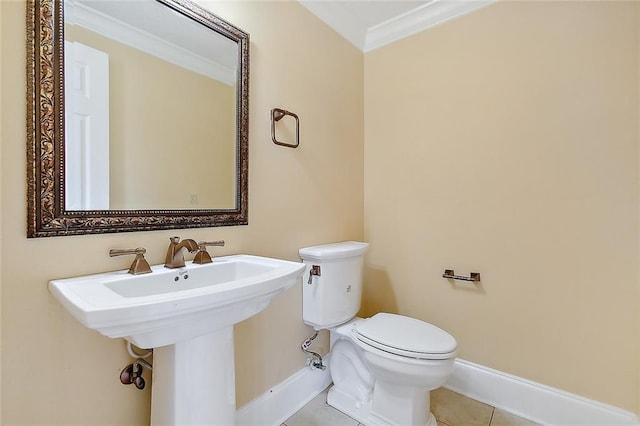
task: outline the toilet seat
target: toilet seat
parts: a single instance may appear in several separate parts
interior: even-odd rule
[[[455,339],[445,331],[431,324],[413,318],[387,313],[379,313],[366,320],[359,322],[355,328],[355,335],[360,342],[383,351],[408,358],[436,360],[454,358],[457,345]]]

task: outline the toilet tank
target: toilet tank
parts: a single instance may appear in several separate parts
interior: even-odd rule
[[[306,267],[303,277],[303,321],[317,329],[327,329],[347,322],[355,316],[361,307],[363,262],[364,255],[368,248],[368,243],[348,241],[344,242],[313,246],[299,249],[299,254]]]

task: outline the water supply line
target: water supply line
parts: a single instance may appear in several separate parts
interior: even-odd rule
[[[307,354],[311,355],[311,357],[307,359],[307,364],[313,369],[318,369],[325,370],[326,366],[323,363],[322,357],[318,353],[308,350],[311,345],[313,344],[313,340],[318,336],[318,331],[316,331],[313,336],[306,339],[301,345],[301,350]]]
[[[153,349],[144,349],[148,351],[147,352],[146,354],[141,354],[136,351],[133,346],[132,343],[127,341],[127,350],[130,356],[135,359],[145,359],[147,358],[153,354]]]

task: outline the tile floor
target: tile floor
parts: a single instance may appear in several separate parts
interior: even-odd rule
[[[443,388],[431,392],[431,407],[439,426],[531,426],[537,424],[510,414],[478,401],[468,398]],[[326,404],[327,391],[326,390],[319,395],[286,421],[282,426],[361,426],[357,421]]]

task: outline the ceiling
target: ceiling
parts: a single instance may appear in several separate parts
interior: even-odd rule
[[[411,1],[395,0],[298,0],[303,6],[364,52],[370,51],[410,35],[442,23],[491,4],[498,0],[415,0]]]

